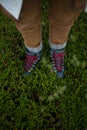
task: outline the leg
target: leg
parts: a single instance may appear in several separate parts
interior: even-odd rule
[[[0,10],[2,10],[2,12],[15,22],[17,28],[22,35],[23,36],[25,45],[29,46],[30,47],[34,47],[38,46],[41,40],[41,16],[42,9],[41,8],[41,0],[24,0],[23,5],[20,16],[21,17],[17,20],[15,20],[4,8],[0,6]]]
[[[24,0],[24,1],[20,17],[18,21],[15,21],[16,25],[18,29],[21,33],[24,39],[24,41],[26,48],[26,53],[27,51],[26,57],[24,71],[25,71],[25,75],[29,75],[32,69],[36,67],[36,65],[40,59],[41,58],[41,54],[42,46],[40,44],[42,35],[41,37],[41,0]]]
[[[51,43],[60,44],[62,44],[66,42],[68,38],[68,35],[73,24],[73,23],[79,15],[80,13],[85,7],[86,0],[59,0],[61,1],[55,0],[49,0],[49,16],[50,28],[50,32],[49,36],[50,34]]]
[[[16,25],[18,29],[22,35],[23,36],[25,45],[26,45],[33,48],[33,47],[37,47],[39,44],[41,40],[41,0],[24,0],[24,1],[20,17],[18,21],[15,21]]]
[[[25,74],[29,74],[34,67],[35,69],[35,67],[37,63],[40,59],[41,55],[42,45],[40,44],[41,40],[41,13],[41,0],[24,0],[23,2],[23,6],[21,11],[20,18],[18,20],[12,19],[14,18],[9,15],[11,14],[9,14],[4,10],[3,10],[6,15],[14,21],[17,27],[17,28],[22,35],[24,39],[24,41],[26,48],[26,53],[25,66],[24,71],[25,69]]]
[[[61,1],[55,0],[49,0],[49,19],[50,25],[50,29],[49,33],[50,31],[49,37],[50,35],[50,43],[51,51],[50,56],[51,54],[51,59],[53,63],[54,70],[56,71],[58,77],[61,78],[63,77],[64,69],[64,47],[66,46],[66,42],[68,38],[68,35],[73,24],[76,19],[80,13],[84,8],[85,6],[86,0],[59,0]]]

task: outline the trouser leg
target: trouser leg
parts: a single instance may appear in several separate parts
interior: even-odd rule
[[[22,9],[19,20],[17,20],[15,21],[17,28],[20,32],[22,35],[23,36],[25,45],[29,46],[30,47],[37,47],[39,44],[41,40],[41,36],[42,38],[41,33],[41,9],[42,11],[41,6],[41,0],[24,0],[24,1]]]
[[[30,47],[36,47],[38,46],[40,42],[42,37],[41,26],[41,16],[42,12],[41,5],[41,0],[24,0],[23,2],[23,6],[21,11],[20,18],[17,20],[12,17],[4,8],[0,6],[0,10],[3,10],[1,11],[15,22],[17,28],[22,35],[24,40],[25,45],[29,46]]]
[[[58,44],[62,44],[66,42],[68,38],[68,35],[73,24],[76,19],[79,15],[82,10],[83,10],[85,6],[86,0],[59,0],[61,1],[57,0],[49,0],[49,21],[50,25],[49,28],[50,26],[49,36],[52,44],[53,43]]]

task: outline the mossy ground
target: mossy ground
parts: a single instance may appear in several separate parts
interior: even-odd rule
[[[44,12],[42,20],[43,34],[43,55],[41,60],[34,71],[32,72],[30,76],[26,77],[23,76],[23,69],[25,54],[23,40],[21,35],[16,29],[14,23],[0,12],[0,130],[87,130],[87,14],[83,12],[75,22],[73,26],[69,35],[69,38],[66,49],[65,62],[66,65],[65,76],[63,79],[58,79],[53,71],[49,54],[48,35],[48,22],[46,16],[45,17],[46,11],[46,4],[43,7]]]

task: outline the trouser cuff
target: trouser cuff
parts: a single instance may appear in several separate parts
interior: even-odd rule
[[[42,45],[42,41],[41,41],[39,46],[35,47],[30,47],[26,45],[25,44],[25,48],[27,48],[27,50],[34,53],[39,53],[37,52],[41,51],[43,46]]]
[[[66,42],[62,44],[59,44],[51,43],[49,39],[50,48],[53,49],[61,49],[65,48],[67,43]]]

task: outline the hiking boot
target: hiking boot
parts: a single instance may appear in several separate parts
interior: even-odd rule
[[[37,53],[29,52],[28,50],[28,54],[27,52],[25,61],[24,72],[25,70],[24,74],[26,75],[29,75],[31,71],[35,68],[41,57],[42,51],[41,51]]]
[[[64,58],[65,52],[64,54],[64,49],[58,50],[57,48],[56,50],[52,49],[50,51],[50,55],[52,62],[54,71],[56,72],[57,76],[57,77],[62,78],[63,78],[64,74]]]

